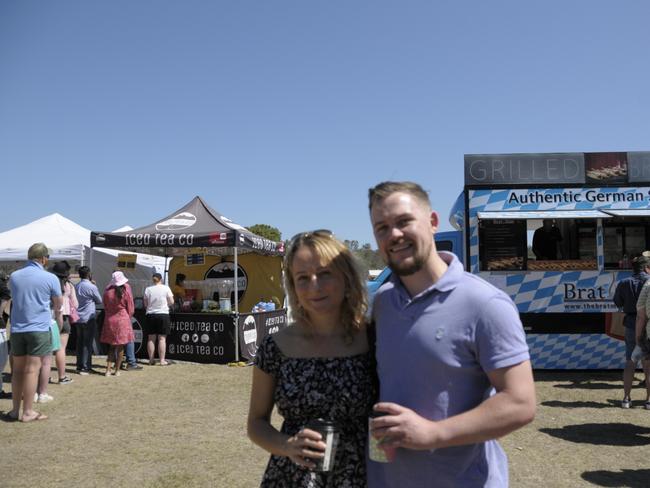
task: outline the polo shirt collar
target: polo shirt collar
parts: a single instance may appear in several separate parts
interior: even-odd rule
[[[27,264],[29,266],[35,266],[39,268],[44,270],[44,268],[42,264],[32,260],[29,260]]]
[[[439,250],[438,255],[448,266],[447,270],[442,275],[439,280],[415,296],[411,297],[398,276],[393,272],[390,279],[394,284],[396,288],[402,296],[408,297],[408,301],[414,301],[435,291],[442,292],[447,292],[453,290],[459,283],[464,270],[462,265],[454,253]]]

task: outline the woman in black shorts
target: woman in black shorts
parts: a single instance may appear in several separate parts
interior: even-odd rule
[[[147,326],[148,332],[147,348],[150,366],[155,364],[154,358],[157,338],[159,363],[163,367],[169,364],[165,359],[166,345],[166,337],[169,333],[170,329],[169,306],[175,303],[171,289],[166,285],[162,283],[162,277],[160,273],[154,273],[152,279],[154,284],[146,289],[144,293],[144,302],[146,309]]]

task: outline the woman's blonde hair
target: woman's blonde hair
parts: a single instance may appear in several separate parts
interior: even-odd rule
[[[299,303],[293,278],[293,260],[297,251],[306,245],[319,256],[322,265],[331,267],[340,273],[344,281],[344,299],[342,304],[341,317],[345,337],[348,341],[365,325],[368,302],[366,285],[356,259],[346,245],[335,238],[331,232],[323,230],[300,233],[290,241],[284,261],[284,278],[285,286],[294,321],[302,321],[309,325],[310,321],[308,314]]]

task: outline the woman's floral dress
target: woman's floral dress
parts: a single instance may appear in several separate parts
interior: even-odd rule
[[[353,356],[329,358],[299,358],[287,357],[280,351],[272,335],[267,335],[257,351],[255,365],[276,379],[274,401],[278,411],[284,419],[280,432],[293,436],[311,420],[322,418],[334,422],[340,433],[333,470],[329,472],[313,472],[294,463],[290,458],[272,455],[267,466],[261,485],[263,487],[334,487],[339,488],[366,487],[366,453],[368,416],[375,400],[374,363],[370,352]]]

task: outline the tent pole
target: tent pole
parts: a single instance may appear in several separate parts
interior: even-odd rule
[[[235,303],[235,312],[239,314],[238,301],[238,254],[237,249],[235,246],[234,255],[234,277],[235,281],[234,285]]]
[[[169,283],[168,270],[168,263],[167,248],[163,248],[165,249],[164,256],[164,268],[163,279],[163,283],[167,284]]]
[[[235,306],[235,318],[234,322],[235,326],[235,342],[236,362],[239,362],[239,346],[238,321],[239,317],[238,296],[238,254],[236,244],[234,250],[234,278],[235,282],[234,284]]]

